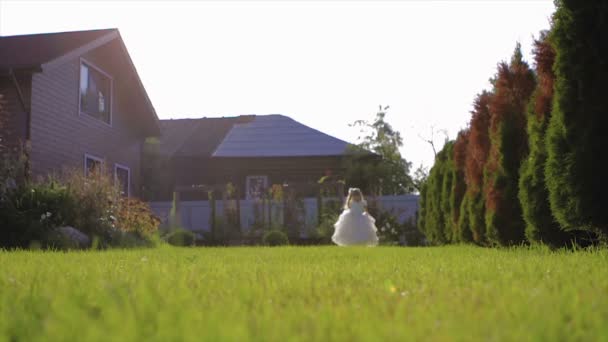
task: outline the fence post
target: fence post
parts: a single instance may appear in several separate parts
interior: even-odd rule
[[[172,208],[170,213],[169,220],[170,229],[173,229],[181,226],[181,220],[180,199],[180,195],[179,191],[174,191],[173,194],[173,199]]]
[[[234,194],[236,202],[236,210],[237,222],[237,226],[239,233],[242,232],[241,219],[240,197],[240,193],[238,187],[235,190],[235,194]]]
[[[208,196],[210,208],[210,223],[211,233],[215,241],[216,237],[216,202],[213,189],[208,191]]]
[[[319,226],[322,222],[323,202],[322,189],[320,188],[317,194],[317,222]]]
[[[271,230],[272,228],[272,204],[270,196],[267,190],[266,196],[268,221],[268,230]]]

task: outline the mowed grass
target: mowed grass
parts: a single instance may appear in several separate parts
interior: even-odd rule
[[[0,341],[127,341],[131,340],[152,341],[248,341],[404,340],[463,341],[475,340],[548,341],[581,341],[608,340],[608,251],[551,252],[540,249],[485,249],[472,247],[392,248],[289,247],[283,248],[176,248],[167,246],[155,249],[76,252],[0,252]]]

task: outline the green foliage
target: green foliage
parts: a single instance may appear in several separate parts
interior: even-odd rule
[[[444,180],[447,175],[448,160],[452,147],[452,143],[447,143],[442,150],[438,153],[428,178],[423,188],[424,194],[424,199],[420,204],[422,213],[424,213],[424,218],[421,220],[423,232],[430,243],[435,244],[444,244],[450,241],[452,234],[447,228],[446,219],[445,205],[449,205],[449,195],[446,190],[452,188],[444,184]],[[443,192],[445,187],[446,193]]]
[[[460,204],[459,209],[459,214],[457,226],[458,228],[458,241],[463,242],[474,242],[471,226],[471,219],[469,209],[469,203],[470,199],[468,196],[464,196]]]
[[[194,233],[188,230],[178,228],[169,232],[164,238],[168,244],[175,246],[194,246],[196,239],[196,237]]]
[[[443,149],[446,156],[445,162],[443,165],[443,173],[444,173],[441,191],[441,201],[440,199],[441,210],[444,216],[443,221],[445,226],[444,228],[444,232],[447,242],[457,241],[457,231],[456,222],[453,221],[452,194],[455,178],[454,174],[457,172],[453,157],[454,155],[454,141],[450,141],[445,144]]]
[[[482,192],[475,193],[467,193],[466,201],[467,207],[467,214],[469,218],[469,224],[472,235],[473,240],[476,244],[483,245],[487,244],[486,232],[485,211],[485,199]]]
[[[280,246],[289,245],[289,241],[288,237],[283,231],[279,230],[271,230],[264,233],[263,238],[262,240],[264,245],[271,246]]]
[[[360,127],[362,136],[358,145],[351,148],[348,152],[352,157],[345,159],[346,179],[346,184],[355,184],[367,194],[384,195],[397,195],[411,193],[414,189],[412,178],[409,174],[411,164],[404,159],[399,150],[403,145],[402,136],[386,120],[386,112],[389,106],[383,107],[381,106],[373,122],[358,120],[350,126]],[[369,154],[373,151],[375,156]]]
[[[529,148],[529,157],[525,159],[520,172],[519,191],[519,198],[523,211],[523,217],[526,224],[525,231],[527,240],[533,243],[543,243],[555,247],[567,245],[570,239],[569,234],[561,230],[553,216],[549,204],[549,197],[544,172],[547,156],[545,137],[547,128],[551,113],[551,105],[553,94],[554,77],[553,68],[555,52],[549,41],[548,33],[542,32],[539,40],[535,41],[535,57],[539,82],[528,107],[528,124],[527,128]]]
[[[27,183],[7,191],[0,202],[0,247],[16,248],[14,247],[26,248],[36,241],[43,246],[52,238],[54,229],[64,225],[70,218],[70,213],[65,210],[73,205],[72,200],[66,187],[52,181],[35,184]]]
[[[608,232],[608,184],[605,179],[605,169],[597,160],[606,153],[606,141],[605,134],[608,130],[608,98],[606,94],[606,84],[608,84],[608,41],[605,34],[608,29],[608,7],[604,0],[575,1],[571,0],[561,0],[556,2],[557,10],[554,15],[552,39],[556,50],[555,70],[556,78],[553,106],[546,139],[547,149],[547,162],[545,173],[552,213],[564,230],[584,229],[606,236]]]
[[[340,216],[339,211],[333,210],[325,210],[321,216],[321,220],[318,225],[314,235],[319,242],[323,244],[332,244],[331,238],[334,234],[335,228],[334,226],[338,220]]]
[[[417,215],[417,222],[416,222],[418,230],[425,235],[427,235],[427,231],[429,227],[428,228],[426,224],[427,206],[428,206],[427,199],[428,190],[427,192],[428,182],[426,181],[420,186],[419,203]]]

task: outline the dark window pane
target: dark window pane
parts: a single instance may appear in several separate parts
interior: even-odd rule
[[[110,123],[111,91],[111,80],[106,76],[97,70],[82,63],[81,68],[80,95],[80,105],[81,111],[107,123]]]
[[[86,175],[88,176],[92,174],[101,172],[101,162],[98,160],[86,157]]]
[[[116,181],[123,196],[129,196],[129,180],[130,182],[129,175],[130,171],[127,169],[119,167],[117,167],[116,170]]]

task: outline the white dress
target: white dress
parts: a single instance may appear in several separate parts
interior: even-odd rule
[[[375,246],[378,244],[377,229],[375,225],[375,219],[365,211],[366,202],[355,202],[353,201],[350,206],[350,209],[345,209],[334,226],[335,230],[331,240],[338,245],[342,246],[355,245],[360,245]]]

